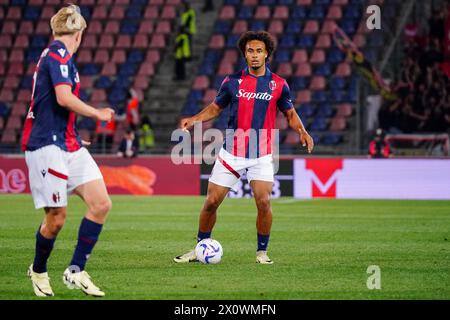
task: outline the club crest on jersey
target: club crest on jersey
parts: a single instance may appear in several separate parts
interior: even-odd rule
[[[276,82],[273,80],[269,82],[269,89],[273,91],[274,90],[276,89]]]
[[[68,78],[69,73],[68,72],[68,66],[66,65],[60,65],[60,67],[61,73],[63,77]]]
[[[272,95],[266,92],[248,92],[241,88],[236,96],[236,97],[241,98],[245,98],[249,101],[250,99],[254,99],[270,101],[273,97]]]
[[[54,192],[52,196],[53,202],[55,203],[59,203],[61,199],[60,194],[59,192]]]
[[[57,50],[58,52],[61,56],[62,57],[64,58],[66,51],[66,50],[61,48]]]

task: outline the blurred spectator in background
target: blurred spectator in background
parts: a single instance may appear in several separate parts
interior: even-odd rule
[[[185,33],[185,28],[181,26],[179,29],[179,32],[175,40],[175,80],[185,80],[186,76],[186,72],[185,65],[186,61],[190,59],[191,55],[191,51],[188,36],[186,32]]]
[[[204,3],[204,5],[202,9],[202,12],[213,11],[214,9],[213,0],[205,0]]]
[[[386,141],[384,133],[382,129],[378,128],[376,131],[374,138],[372,140],[369,145],[369,156],[372,158],[386,158],[390,157],[391,153],[390,147],[387,141]]]
[[[125,136],[122,140],[119,147],[117,155],[120,157],[129,158],[133,158],[137,156],[139,149],[139,142],[136,138],[133,130],[129,129],[126,132]]]
[[[439,49],[442,50],[442,46],[445,38],[445,10],[441,10],[440,8],[434,8],[433,11],[432,16],[429,18],[428,23],[429,32],[428,34],[429,38],[433,41],[435,39],[438,41],[439,45]]]
[[[110,153],[113,142],[113,138],[116,130],[116,121],[114,116],[110,122],[102,121],[97,120],[96,125],[97,142],[99,146],[101,146],[102,153]]]
[[[151,122],[148,116],[146,115],[145,115],[142,120],[141,127],[140,126],[139,140],[140,152],[145,152],[149,150],[153,147],[154,147],[154,135]]]
[[[131,88],[128,93],[128,99],[126,115],[126,120],[129,128],[133,130],[137,130],[140,122],[139,101],[137,94],[135,90]]]
[[[188,59],[189,61],[191,57],[193,49],[193,37],[196,33],[197,29],[196,28],[196,14],[195,10],[191,8],[189,3],[188,1],[184,1],[182,2],[183,10],[181,14],[181,26],[185,28],[184,29],[188,36],[191,53],[191,54]]]

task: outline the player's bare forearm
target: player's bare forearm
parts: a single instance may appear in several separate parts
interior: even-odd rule
[[[294,108],[290,109],[284,113],[287,119],[289,126],[300,135],[300,142],[302,145],[307,147],[308,153],[311,153],[314,147],[314,143],[312,138],[308,133],[305,128],[299,116]]]
[[[57,100],[58,104],[63,107],[67,108],[72,111],[80,115],[87,117],[94,118],[98,120],[105,121],[111,121],[114,112],[111,108],[97,109],[88,105],[81,100],[72,93],[70,86],[66,85],[60,85],[55,88]]]
[[[189,118],[183,119],[181,123],[181,128],[186,130],[192,127],[193,123],[196,122],[202,122],[211,120],[217,117],[222,112],[222,108],[220,108],[217,104],[213,103],[211,103],[200,112],[197,114]]]

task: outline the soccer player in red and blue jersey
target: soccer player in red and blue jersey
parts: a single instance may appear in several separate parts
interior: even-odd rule
[[[290,127],[299,134],[300,142],[310,154],[314,146],[313,140],[307,132],[294,108],[291,100],[289,87],[286,80],[272,72],[266,65],[275,48],[275,43],[269,33],[263,31],[257,32],[248,31],[239,38],[238,46],[247,63],[247,67],[242,71],[225,78],[215,100],[196,115],[182,121],[181,128],[187,130],[193,126],[194,122],[208,121],[215,118],[226,108],[231,108],[224,146],[219,153],[209,180],[206,200],[200,214],[199,220],[198,241],[211,237],[211,233],[216,221],[216,211],[230,190],[236,186],[242,174],[246,174],[253,192],[258,212],[256,221],[257,231],[257,242],[256,263],[270,264],[274,262],[267,256],[267,250],[272,222],[272,211],[270,201],[274,174],[272,152],[273,133],[277,110],[283,112],[287,119]],[[185,254],[174,258],[174,262],[181,263],[196,261],[195,251],[193,250]]]
[[[54,295],[47,272],[47,261],[52,251],[56,238],[66,219],[68,196],[72,192],[80,196],[87,206],[87,212],[80,225],[77,244],[71,262],[63,274],[63,281],[70,288],[80,289],[86,294],[94,296],[104,296],[104,292],[94,285],[84,267],[98,239],[111,204],[101,172],[84,145],[90,144],[81,140],[76,128],[76,113],[102,121],[111,121],[115,111],[109,108],[95,109],[79,99],[80,82],[78,73],[73,60],[73,55],[78,50],[86,24],[78,6],[70,5],[60,9],[52,18],[50,23],[55,40],[42,53],[34,74],[31,102],[23,130],[22,146],[29,171],[30,188],[36,209],[43,208],[45,212],[44,220],[37,231],[34,262],[28,270],[35,294],[42,297]]]

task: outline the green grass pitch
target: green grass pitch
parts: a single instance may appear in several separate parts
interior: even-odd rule
[[[269,249],[270,257],[276,262],[272,265],[255,264],[256,234],[255,220],[256,214],[253,199],[226,199],[220,208],[213,237],[221,242],[225,253],[219,265],[205,265],[194,263],[181,265],[173,263],[172,258],[194,246],[197,229],[198,215],[204,197],[154,197],[112,196],[113,208],[95,249],[87,265],[87,270],[96,282],[106,293],[105,299],[253,299],[257,300],[294,299],[450,299],[450,201],[407,201],[321,200],[303,201],[287,198],[273,200],[274,217]],[[0,299],[35,299],[26,271],[33,258],[35,233],[44,213],[33,209],[31,195],[1,195],[0,203]],[[67,221],[57,240],[48,264],[55,299],[91,299],[80,291],[67,289],[62,282],[62,272],[70,261],[76,241],[79,223],[85,211],[84,205],[77,197],[71,197]],[[366,283],[369,276],[366,269],[371,265],[378,265],[381,271],[381,289],[368,290]]]

